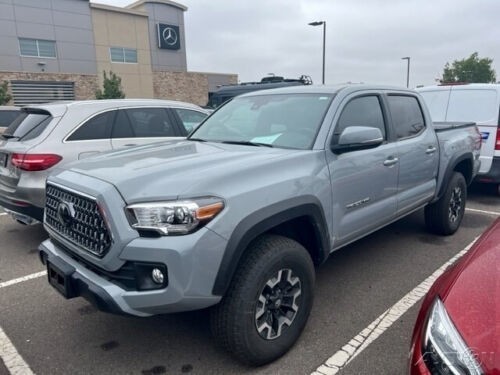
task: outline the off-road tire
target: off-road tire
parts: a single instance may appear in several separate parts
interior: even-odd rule
[[[292,347],[300,335],[308,319],[313,302],[313,295],[315,276],[314,266],[308,251],[297,242],[288,238],[276,235],[263,235],[255,240],[248,248],[236,271],[230,287],[221,302],[211,310],[211,326],[213,335],[220,345],[232,354],[239,361],[249,365],[258,366],[268,363],[280,357]],[[264,337],[274,332],[269,327],[259,333],[257,326],[267,326],[268,318],[273,321],[273,313],[280,316],[276,309],[283,309],[288,314],[295,314],[290,325],[281,324],[280,335],[271,339]],[[269,284],[281,278],[274,275],[283,275],[282,281],[276,284],[279,291],[272,290],[274,296],[294,289],[294,306],[298,310],[289,309],[285,303],[285,297],[281,298],[283,306],[275,300],[277,307],[268,299],[266,303],[261,302],[265,296],[269,297]],[[258,320],[257,316],[269,305],[274,311],[267,311]],[[295,285],[290,284],[281,288],[290,278]],[[283,321],[275,318],[278,323]],[[300,292],[297,297],[297,287]]]
[[[425,207],[425,220],[428,230],[435,234],[444,235],[450,235],[456,232],[460,226],[465,210],[467,195],[467,186],[464,176],[460,173],[454,172],[449,181],[444,194],[438,201]]]

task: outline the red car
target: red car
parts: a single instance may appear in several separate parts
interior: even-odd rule
[[[438,278],[425,297],[413,333],[409,362],[410,374],[442,374],[451,375],[500,374],[500,217],[493,224],[480,238],[469,252],[458,262]]]

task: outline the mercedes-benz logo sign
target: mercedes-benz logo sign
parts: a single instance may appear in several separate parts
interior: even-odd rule
[[[60,223],[66,227],[70,227],[73,222],[75,218],[75,210],[73,204],[69,202],[64,201],[60,201],[57,208],[57,212],[58,218]]]
[[[177,43],[178,37],[176,31],[172,28],[168,27],[163,30],[162,35],[164,42],[171,46],[175,45]]]

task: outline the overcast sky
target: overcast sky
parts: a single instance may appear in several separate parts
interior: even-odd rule
[[[411,56],[410,77],[410,86],[434,84],[436,78],[441,76],[445,63],[464,58],[477,51],[480,57],[488,57],[494,59],[493,66],[500,81],[500,0],[250,0],[178,0],[189,8],[185,15],[185,25],[188,71],[237,73],[240,81],[256,81],[270,73],[291,78],[298,77],[303,74],[310,75],[315,83],[321,83],[322,55],[322,26],[312,27],[307,24],[312,21],[326,21],[326,83],[358,82],[406,85],[406,60],[400,60],[405,56]],[[91,0],[96,2],[119,6],[130,4],[131,0]]]

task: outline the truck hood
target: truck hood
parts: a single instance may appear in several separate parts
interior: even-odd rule
[[[195,141],[184,141],[176,143],[158,143],[110,153],[96,157],[82,160],[68,165],[66,169],[108,182],[114,185],[127,203],[176,199],[180,197],[194,195],[219,195],[226,190],[228,184],[233,183],[239,179],[254,174],[262,174],[268,164],[275,163],[276,158],[284,158],[288,155],[294,155],[301,154],[307,151],[215,143],[211,142],[204,143]]]

